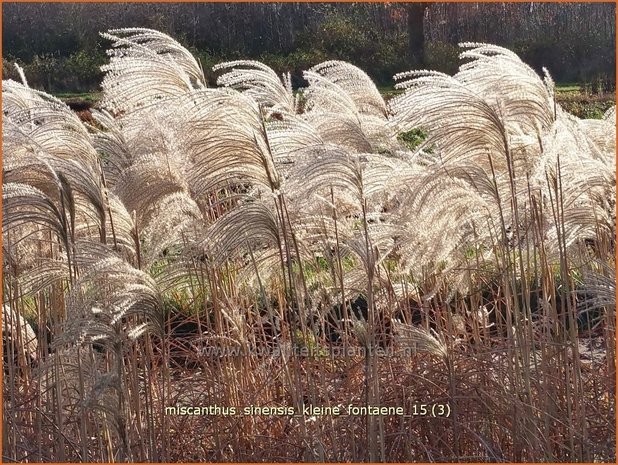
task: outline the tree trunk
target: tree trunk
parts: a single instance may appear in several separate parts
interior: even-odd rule
[[[424,27],[423,29],[425,9],[430,5],[424,2],[422,3],[410,3],[407,8],[408,14],[408,32],[409,56],[413,65],[419,68],[424,67]]]

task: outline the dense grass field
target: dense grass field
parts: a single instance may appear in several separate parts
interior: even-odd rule
[[[610,100],[575,88],[557,88],[549,75],[539,76],[509,50],[488,44],[462,44],[461,67],[455,76],[429,71],[398,73],[396,90],[378,89],[363,71],[341,60],[318,64],[304,72],[306,87],[293,90],[289,79],[254,61],[217,64],[218,86],[209,88],[198,61],[172,38],[153,30],[124,29],[105,34],[112,44],[100,95],[50,95],[27,86],[27,76],[3,82],[3,460],[25,462],[295,462],[615,462],[615,240],[616,232],[615,109]]]

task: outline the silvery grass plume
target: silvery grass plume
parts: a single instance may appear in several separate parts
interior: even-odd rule
[[[399,147],[394,134],[387,124],[388,116],[386,104],[372,80],[360,69],[348,63],[340,61],[328,61],[317,65],[302,74],[309,84],[303,91],[305,101],[305,117],[318,131],[325,141],[342,146],[350,150],[361,153],[365,152],[390,151]]]
[[[56,252],[55,256],[45,256],[37,258],[49,259],[43,265],[49,267],[51,259],[65,258],[71,261],[76,271],[83,267],[85,273],[88,269],[90,260],[97,256],[91,248],[98,243],[104,249],[98,250],[102,255],[120,252],[116,246],[119,239],[129,243],[127,236],[132,228],[126,211],[115,196],[110,197],[103,185],[103,177],[98,155],[93,144],[93,139],[87,129],[70,109],[57,99],[13,81],[4,81],[3,86],[4,108],[3,134],[4,152],[4,199],[3,232],[6,244],[13,244],[34,239],[39,231],[55,233],[63,249],[49,246],[48,250]],[[7,237],[18,227],[30,227],[29,234],[22,237]],[[112,227],[111,211],[119,215],[118,228]],[[89,249],[89,253],[84,255],[84,249]]]
[[[543,80],[514,54],[506,49],[486,44],[461,44],[469,49],[460,55],[467,61],[453,77],[433,71],[413,71],[395,76],[405,93],[391,100],[392,122],[400,131],[423,127],[429,134],[421,148],[437,154],[424,174],[412,186],[407,203],[409,219],[417,221],[419,226],[405,243],[421,245],[424,241],[414,241],[420,230],[431,231],[436,224],[443,235],[456,240],[445,242],[436,256],[453,265],[462,260],[461,252],[477,246],[491,251],[492,244],[501,243],[506,247],[524,246],[527,241],[539,240],[530,233],[532,215],[530,198],[535,197],[546,215],[538,226],[542,228],[541,240],[549,239],[549,248],[556,259],[558,249],[557,236],[558,218],[551,217],[550,191],[560,171],[567,228],[568,245],[589,237],[598,222],[607,230],[612,222],[608,207],[615,198],[615,175],[613,170],[615,145],[610,142],[612,131],[601,123],[593,129],[602,135],[590,136],[593,130],[564,112],[554,101],[553,83],[548,75]],[[440,218],[449,218],[450,222],[440,222]],[[582,190],[581,182],[590,186]]]
[[[72,265],[75,240],[89,236],[103,242],[111,241],[113,235],[110,228],[109,206],[98,157],[88,130],[68,107],[57,99],[13,81],[3,81],[4,110],[3,125],[3,236],[6,252],[16,266],[13,272],[18,276],[27,269],[31,276],[36,274],[36,264],[42,264],[49,279],[50,261],[59,258]],[[57,267],[58,279],[65,278],[64,271],[75,274],[76,269]]]
[[[352,99],[358,112],[362,114],[386,117],[388,115],[387,111],[387,107],[381,94],[371,79],[366,73],[355,66],[343,61],[332,60],[321,63],[311,68],[310,71],[318,74],[339,87]],[[312,93],[311,98],[318,99],[325,96],[316,95],[320,92]],[[326,101],[322,101],[326,107],[330,104]]]
[[[437,357],[444,361],[448,360],[449,354],[448,347],[443,336],[430,329],[409,325],[402,323],[395,323],[396,340],[402,347],[406,347],[415,351],[424,352],[428,353]]]
[[[225,62],[214,66],[213,71],[231,69],[216,80],[219,86],[232,88],[245,93],[259,104],[272,112],[280,112],[288,114],[296,114],[300,109],[299,97],[293,93],[290,73],[284,74],[280,79],[271,68],[257,61],[243,60]]]
[[[308,86],[300,89],[294,95],[288,75],[280,80],[274,71],[262,63],[247,61],[234,61],[215,66],[215,70],[232,69],[218,78],[218,83],[242,91],[266,109],[268,118],[274,121],[281,120],[285,122],[296,115],[301,115],[302,120],[309,124],[324,142],[339,145],[358,152],[385,151],[400,147],[387,124],[387,110],[384,100],[372,81],[362,70],[348,63],[340,61],[326,61],[304,72],[304,77],[308,82]]]
[[[319,150],[327,145],[324,139],[320,135],[315,127],[308,122],[300,115],[287,114],[282,120],[274,120],[266,121],[266,125],[269,143],[275,164],[282,176],[286,177],[288,171],[295,162],[298,157],[302,157],[307,151],[313,150]]]
[[[191,172],[186,175],[191,194],[197,200],[202,212],[224,203],[229,205],[207,224],[203,236],[195,241],[194,245],[214,263],[220,265],[229,258],[237,257],[237,252],[272,255],[277,254],[285,261],[291,259],[291,250],[283,245],[292,241],[282,197],[282,186],[283,178],[276,166],[265,125],[263,114],[259,104],[247,96],[234,91],[219,90],[215,92],[194,95],[179,102],[181,111],[191,116],[185,119],[184,127],[188,130],[178,138],[191,162]]]
[[[194,57],[176,41],[161,32],[143,28],[114,29],[102,34],[104,38],[111,40],[113,48],[108,51],[110,63],[101,69],[106,73],[102,85],[104,93],[101,106],[108,109],[115,114],[119,114],[156,103],[161,99],[181,95],[191,90],[206,88],[206,80],[200,65]]]
[[[395,238],[400,235],[400,227],[394,220],[393,212],[388,209],[393,199],[399,195],[403,187],[398,183],[408,166],[401,160],[376,154],[352,154],[340,146],[324,145],[299,152],[284,186],[292,211],[297,212],[294,217],[298,237],[314,258],[328,263],[332,273],[330,280],[324,278],[322,284],[335,300],[353,298],[359,294],[366,294],[369,285],[378,289],[390,287],[386,272],[380,273],[380,268],[384,267],[385,260],[395,258]],[[342,261],[355,264],[351,269],[343,270]]]
[[[141,260],[143,266],[150,266],[162,251],[181,240],[182,234],[188,231],[201,230],[202,216],[199,206],[192,197],[186,178],[185,158],[177,144],[170,142],[170,137],[175,134],[165,124],[166,115],[152,111],[147,115],[142,115],[141,110],[127,114],[117,121],[101,115],[94,115],[102,124],[103,129],[98,132],[95,142],[98,149],[105,154],[103,165],[111,195],[118,199],[126,212],[123,217],[129,216],[131,223],[124,223],[128,226],[133,225],[133,234],[138,235],[141,242]],[[122,133],[118,126],[123,125]]]
[[[430,132],[424,146],[439,150],[441,162],[448,168],[462,163],[481,166],[487,173],[508,174],[512,177],[521,176],[530,171],[538,153],[538,137],[554,120],[554,107],[550,92],[539,77],[513,53],[503,48],[484,44],[462,44],[463,48],[473,48],[462,53],[461,58],[470,61],[461,66],[459,72],[453,77],[433,71],[413,71],[396,75],[397,87],[406,90],[403,94],[389,101],[394,125],[404,131],[420,127]]]
[[[590,125],[583,125],[582,121],[559,110],[560,116],[547,136],[543,138],[544,151],[536,172],[531,179],[538,190],[548,216],[546,234],[551,252],[556,253],[558,236],[564,235],[566,247],[576,247],[586,240],[603,240],[615,237],[615,142],[608,144],[599,143],[601,137],[606,140],[613,133],[615,138],[615,128],[601,121],[597,124],[605,135],[590,136]],[[558,202],[562,202],[560,219],[556,215]],[[560,222],[564,222],[564,227],[560,228]]]
[[[515,149],[512,134],[518,138],[531,128],[536,132],[551,121],[550,97],[545,88],[531,81],[527,67],[508,51],[488,46],[481,46],[461,56],[473,59],[453,77],[432,71],[414,71],[396,76],[405,92],[391,100],[390,107],[393,114],[392,124],[402,131],[421,127],[429,133],[423,147],[438,154],[438,158],[414,184],[407,203],[411,208],[406,212],[412,220],[419,219],[419,229],[434,232],[456,240],[444,242],[445,249],[435,255],[451,263],[456,263],[458,258],[450,253],[466,247],[466,243],[483,245],[489,248],[496,237],[506,226],[515,222],[513,203],[518,193],[514,184],[519,172],[516,167],[529,168],[528,155]],[[403,244],[420,245],[415,234]],[[498,91],[501,82],[505,82],[507,92]],[[451,217],[449,222],[439,220]]]
[[[74,415],[87,415],[89,411],[99,414],[100,421],[108,424],[116,430],[124,455],[130,453],[125,440],[130,419],[139,414],[128,401],[128,387],[125,381],[125,359],[135,341],[146,333],[163,337],[163,302],[157,284],[146,272],[137,269],[129,263],[109,245],[91,241],[79,241],[76,245],[76,260],[81,272],[67,296],[67,314],[62,333],[55,338],[52,345],[56,353],[44,368],[48,376],[55,376],[55,370],[61,370],[61,383],[58,387],[71,408]],[[75,421],[69,416],[68,421]]]
[[[77,262],[81,271],[80,276],[68,296],[67,311],[67,320],[64,333],[54,342],[57,347],[68,345],[96,342],[112,351],[118,351],[117,346],[126,341],[135,339],[147,331],[161,335],[163,326],[162,317],[162,300],[155,281],[145,272],[135,268],[114,251],[111,246],[91,241],[80,241],[77,245]]]

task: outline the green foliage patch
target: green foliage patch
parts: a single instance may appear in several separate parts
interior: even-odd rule
[[[426,131],[421,128],[414,128],[414,129],[404,132],[398,134],[397,137],[398,141],[402,142],[409,150],[414,150],[422,143],[426,140],[428,135]]]

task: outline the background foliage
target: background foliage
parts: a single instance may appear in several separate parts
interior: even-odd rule
[[[3,5],[4,72],[11,74],[6,60],[22,63],[32,86],[54,92],[84,92],[97,89],[102,76],[99,67],[106,62],[105,50],[109,44],[98,35],[100,31],[118,27],[149,27],[171,34],[198,56],[209,80],[214,83],[211,66],[219,62],[243,57],[261,60],[279,72],[292,71],[295,86],[301,84],[302,70],[328,59],[342,59],[367,70],[369,75],[382,86],[390,85],[392,75],[401,70],[420,67],[452,72],[457,69],[457,43],[461,41],[487,42],[507,47],[517,53],[538,71],[544,66],[548,68],[557,82],[587,82],[593,90],[612,90],[615,86],[615,5],[611,3],[514,3],[478,4],[434,3],[408,4],[393,3],[347,4],[319,3],[284,3],[96,4],[71,3],[61,4],[28,4],[8,3]],[[421,27],[424,56],[419,60],[418,42],[413,39]]]

